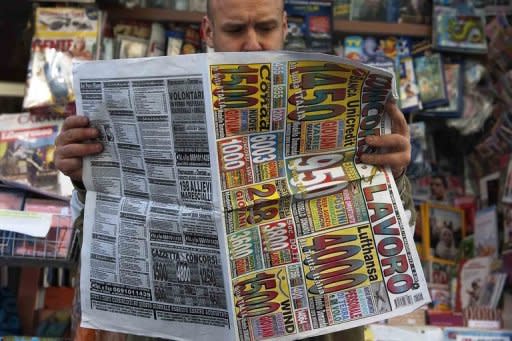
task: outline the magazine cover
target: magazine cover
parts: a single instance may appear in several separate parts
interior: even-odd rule
[[[464,212],[456,207],[429,203],[422,205],[423,231],[423,248],[426,259],[436,261],[443,263],[454,264],[458,256],[460,244],[465,235]]]
[[[434,5],[433,36],[433,45],[436,50],[469,53],[483,54],[487,52],[487,41],[485,33],[485,29],[486,23],[484,10],[470,7],[458,8],[450,6]]]
[[[478,306],[482,293],[482,289],[488,278],[491,273],[492,261],[492,257],[477,257],[464,261],[460,268],[458,281],[456,307],[457,311],[460,311],[465,308]]]
[[[502,201],[503,203],[512,204],[512,158],[511,156],[508,165],[506,177],[503,190],[503,194]]]
[[[504,207],[503,232],[504,234],[504,243],[505,247],[512,248],[512,204],[505,204]]]
[[[399,69],[399,76],[400,84],[399,88],[400,92],[400,105],[403,112],[408,113],[421,109],[421,104],[419,95],[419,88],[415,74],[413,58],[410,54],[399,48],[399,51],[404,51],[400,53],[398,59]],[[403,47],[403,41],[398,45]]]
[[[462,63],[447,63],[443,63],[444,75],[449,103],[445,106],[440,106],[426,110],[422,115],[430,115],[438,117],[453,118],[460,117],[463,113],[463,82],[464,72]]]
[[[464,211],[465,215],[466,235],[473,234],[474,230],[475,223],[475,219],[477,208],[477,200],[475,196],[467,195],[459,196],[454,199],[454,205]]]
[[[418,81],[420,98],[424,108],[429,108],[437,106],[442,106],[448,104],[448,95],[446,89],[446,83],[444,77],[444,71],[442,58],[439,53],[428,53],[428,52],[422,55],[414,57],[415,73]]]
[[[407,176],[411,179],[415,179],[426,176],[431,171],[428,160],[427,153],[427,146],[426,127],[425,122],[420,121],[409,124],[410,137],[411,149],[411,161],[408,167],[406,172]]]
[[[63,119],[52,120],[44,119],[28,114],[10,114],[0,115],[0,179],[21,183],[44,191],[63,196],[67,196],[71,194],[72,187],[69,179],[61,174],[56,168],[54,162],[55,139],[60,130]]]
[[[498,233],[498,220],[496,206],[493,206],[480,210],[476,213],[474,237],[475,247],[475,256],[480,257],[489,256],[497,258],[499,246],[498,243],[499,238]]]
[[[72,87],[72,64],[74,60],[93,60],[93,48],[96,43],[99,32],[99,10],[92,8],[71,8],[63,7],[53,8],[37,7],[35,17],[35,30],[32,42],[31,59],[28,67],[27,86],[26,95],[22,106],[27,109],[52,105],[64,106],[69,102],[74,101],[74,95]]]

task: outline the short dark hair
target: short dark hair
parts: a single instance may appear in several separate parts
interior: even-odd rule
[[[444,187],[447,188],[448,186],[448,181],[447,177],[442,175],[436,174],[432,176],[431,180],[438,179],[440,179]]]
[[[207,0],[207,16],[210,20],[213,19],[212,16],[212,10],[211,6],[212,0]],[[285,0],[282,0],[282,10],[284,11],[285,4]]]

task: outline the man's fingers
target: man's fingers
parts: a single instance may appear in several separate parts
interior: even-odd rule
[[[407,151],[410,145],[409,139],[401,135],[397,134],[389,134],[391,135],[373,136],[367,136],[366,141],[370,146],[380,148],[387,148],[393,151]]]
[[[89,121],[87,117],[83,116],[71,116],[67,118],[66,118],[63,124],[62,130],[65,131],[71,129],[80,128],[84,128],[88,126],[89,125]]]
[[[62,131],[57,138],[55,142],[56,146],[63,146],[79,142],[84,142],[93,139],[97,138],[99,134],[98,130],[94,128],[73,128],[65,131]]]
[[[58,148],[56,152],[57,156],[62,159],[77,158],[81,158],[87,156],[94,155],[99,153],[103,150],[103,146],[99,143],[92,143],[90,144],[73,144],[63,145]]]
[[[392,123],[392,131],[403,136],[409,136],[409,128],[406,120],[403,114],[394,101],[390,101],[386,103],[386,111],[390,118]]]
[[[361,160],[363,163],[382,166],[389,166],[393,169],[405,168],[409,164],[410,160],[410,153],[396,152],[397,153],[377,154],[364,154],[361,156]]]
[[[82,159],[78,158],[73,158],[69,159],[60,159],[56,160],[56,164],[58,165],[59,170],[63,173],[67,175],[76,171],[82,169]]]

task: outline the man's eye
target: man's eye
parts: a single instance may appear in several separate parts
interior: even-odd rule
[[[266,25],[258,27],[259,30],[263,32],[269,32],[273,31],[276,27],[275,25]]]
[[[235,26],[237,27],[230,27],[225,29],[225,32],[232,34],[236,34],[241,33],[244,31],[244,27],[239,26],[241,27]]]

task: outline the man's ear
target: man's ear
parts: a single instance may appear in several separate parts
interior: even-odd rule
[[[286,40],[288,33],[287,13],[286,11],[285,11],[283,11],[283,41],[287,41]]]
[[[202,22],[201,26],[204,37],[205,40],[208,46],[208,47],[212,48],[214,47],[213,40],[213,24],[208,17],[209,16],[204,16],[202,20]]]

